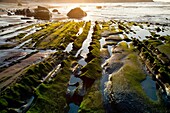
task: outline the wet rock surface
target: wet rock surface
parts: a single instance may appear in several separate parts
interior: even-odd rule
[[[108,108],[108,113],[130,113],[135,112],[137,113],[150,112],[150,110],[149,106],[145,103],[144,103],[142,98],[134,92],[130,91],[128,87],[127,89],[128,86],[124,86],[127,85],[125,81],[121,84],[120,82],[118,83],[122,85],[121,86],[116,88],[116,86],[114,86],[117,82],[112,83],[112,91],[110,95],[108,97],[110,98],[107,100],[109,104],[110,105],[106,104],[105,107]],[[123,85],[124,84],[126,85]]]
[[[0,32],[1,39],[0,64],[3,68],[0,73],[0,86],[1,90],[0,103],[0,111],[11,112],[23,112],[27,111],[32,113],[37,112],[78,112],[83,113],[88,112],[107,113],[139,113],[152,112],[156,113],[163,112],[161,113],[168,112],[169,100],[168,102],[169,92],[169,77],[167,76],[169,73],[169,48],[169,36],[166,34],[158,34],[163,32],[162,31],[156,32],[159,25],[155,25],[148,27],[146,23],[129,22],[125,21],[112,20],[107,22],[101,21],[92,22],[94,21],[65,21],[49,22],[32,24],[27,26],[24,24],[16,24],[0,28],[4,31]],[[152,77],[157,86],[157,90],[159,93],[158,100],[151,100],[142,88],[141,82],[145,80],[146,78],[146,74],[143,68],[145,66],[150,73],[147,75]],[[47,11],[47,9],[43,7],[38,7],[39,10]],[[165,33],[170,29],[165,29],[164,33]]]
[[[104,102],[104,107],[105,107],[107,112],[110,113],[127,113],[138,112],[136,113],[150,112],[151,107],[147,105],[136,91],[130,89],[130,84],[126,78],[122,71],[121,73],[122,67],[123,69],[125,65],[128,65],[127,56],[129,55],[126,53],[121,53],[117,52],[119,53],[113,53],[112,57],[110,57],[103,66],[104,70],[104,75],[102,76],[109,76],[108,79],[108,81],[106,83],[105,89],[103,94],[105,99]],[[122,57],[120,56],[121,54],[122,56]],[[119,48],[121,48],[120,46]],[[123,54],[125,55],[122,55]],[[130,69],[129,70],[130,72]]]

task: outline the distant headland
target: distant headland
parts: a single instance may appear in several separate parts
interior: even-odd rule
[[[78,3],[95,3],[100,2],[98,3],[105,2],[153,2],[153,0],[48,0],[48,2],[62,2],[67,3],[65,2],[73,3],[71,2]],[[11,3],[20,2],[47,2],[47,0],[0,0],[0,2],[6,2],[10,3],[11,1]]]

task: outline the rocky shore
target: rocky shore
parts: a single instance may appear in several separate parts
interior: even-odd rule
[[[168,25],[156,23],[130,21],[118,19],[113,19],[105,21],[86,21],[82,20],[89,14],[80,8],[74,8],[68,11],[68,20],[62,21],[51,21],[51,17],[50,13],[58,13],[55,15],[60,15],[58,10],[51,10],[44,6],[39,6],[35,5],[32,12],[32,8],[26,9],[24,7],[17,9],[8,9],[2,8],[1,12],[11,11],[11,15],[5,15],[5,18],[11,18],[18,22],[22,17],[22,23],[9,24],[0,27],[0,108],[0,112],[8,113],[12,112],[16,113],[25,112],[31,113],[36,112],[53,113],[51,112],[69,113],[73,112],[78,113],[87,113],[91,112],[102,113],[143,113],[147,112],[154,113],[164,113],[169,112],[170,100],[170,65],[170,53],[169,49],[170,45],[170,37],[169,35],[170,29]],[[151,97],[153,93],[157,96],[155,100]],[[36,21],[27,22],[29,18]],[[93,7],[100,11],[101,7]],[[141,84],[145,81],[145,85]],[[1,18],[4,18],[3,13]],[[33,19],[28,16],[33,16]],[[80,14],[75,16],[76,13]]]

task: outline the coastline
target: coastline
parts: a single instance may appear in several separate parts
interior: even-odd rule
[[[110,113],[114,112],[119,113],[132,112],[130,113],[150,112],[159,113],[159,111],[164,112],[168,112],[169,108],[164,104],[170,101],[162,96],[170,96],[170,80],[167,76],[169,73],[170,52],[168,48],[170,47],[170,21],[169,8],[170,4],[161,4],[152,2],[104,3],[37,3],[23,3],[21,7],[16,3],[4,3],[0,4],[0,89],[0,107],[0,112],[26,112],[30,113],[35,112],[50,112],[70,113],[73,111],[81,113],[89,112],[104,113],[107,111]],[[37,6],[48,11],[53,16],[47,20],[42,20],[35,18],[36,10],[33,11],[34,15],[30,17],[26,14],[26,9],[31,10],[38,7]],[[79,19],[69,18],[66,14],[75,7],[80,7],[88,16]],[[153,93],[158,99],[152,100]],[[22,13],[16,13],[16,10],[20,10]],[[161,88],[165,89],[163,94]],[[149,81],[146,77],[150,77]],[[165,78],[168,82],[164,81]],[[154,88],[154,90],[149,90]]]

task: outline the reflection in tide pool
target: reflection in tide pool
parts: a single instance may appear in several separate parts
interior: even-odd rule
[[[68,52],[68,53],[72,50],[73,46],[73,42],[69,43],[69,44],[64,51],[64,52]]]
[[[147,76],[146,78],[141,84],[143,88],[143,89],[148,97],[151,98],[151,99],[156,101],[157,100],[156,89],[156,84],[152,79],[150,76]]]
[[[70,109],[68,113],[78,113],[79,106],[73,103],[70,103],[69,105]]]

